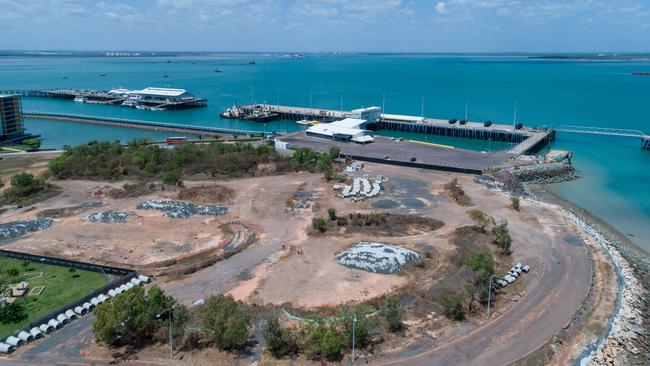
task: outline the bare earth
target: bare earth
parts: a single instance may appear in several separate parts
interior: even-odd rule
[[[38,205],[35,209],[10,210],[0,215],[0,222],[32,218],[40,209],[72,206],[88,200],[101,200],[106,206],[55,220],[55,224],[44,232],[31,234],[5,245],[6,249],[53,254],[85,260],[133,265],[152,264],[223,244],[229,234],[221,232],[220,223],[236,221],[248,225],[256,236],[255,244],[227,259],[183,277],[162,277],[156,282],[181,302],[188,304],[216,293],[229,292],[238,299],[255,304],[290,304],[295,307],[310,308],[363,301],[394,291],[415,280],[410,273],[383,275],[347,268],[336,263],[335,256],[350,245],[360,241],[375,241],[401,245],[422,253],[425,246],[435,252],[433,263],[441,263],[453,250],[448,240],[455,228],[473,224],[465,212],[478,208],[499,220],[506,219],[513,239],[512,258],[503,258],[497,272],[505,272],[513,262],[524,262],[532,269],[495,299],[492,317],[477,316],[470,322],[452,324],[438,315],[428,319],[409,319],[412,325],[404,338],[390,345],[373,362],[379,364],[425,365],[438,364],[504,364],[518,361],[530,355],[568,325],[592,285],[592,266],[589,260],[589,248],[556,209],[522,200],[521,212],[511,210],[509,197],[476,185],[471,176],[367,163],[360,174],[383,175],[389,178],[380,196],[357,204],[338,198],[320,174],[305,173],[224,181],[218,183],[233,189],[237,194],[227,206],[230,210],[229,216],[217,218],[195,217],[183,220],[164,218],[161,212],[136,210],[135,205],[145,199],[176,197],[175,191],[156,192],[145,197],[114,199],[91,194],[98,183],[79,181],[53,182],[66,190],[62,194]],[[386,212],[423,215],[443,221],[445,226],[431,233],[398,237],[340,233],[332,236],[307,236],[307,230],[315,216],[326,217],[328,207],[335,207],[339,216],[354,212]],[[89,212],[109,209],[133,211],[137,214],[126,224],[93,224],[80,219]],[[460,207],[448,197],[443,188],[455,176],[473,202],[472,207]],[[607,311],[604,305],[609,297],[598,295],[592,334],[596,334]],[[611,267],[607,268],[605,259],[599,258],[597,286],[611,286]],[[32,360],[42,356],[51,357],[61,332],[47,338],[50,346],[28,353]],[[297,192],[303,192],[308,207],[296,208],[286,200]],[[558,360],[573,358],[573,347],[566,347]],[[80,357],[93,359],[105,357],[98,350]],[[90,334],[80,331],[75,339],[82,345]],[[211,181],[188,183],[192,185],[215,184]],[[64,358],[68,360],[75,355],[67,353]],[[192,362],[201,362],[196,354]]]

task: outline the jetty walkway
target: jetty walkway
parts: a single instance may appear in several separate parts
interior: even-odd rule
[[[30,111],[23,114],[24,118],[32,119],[54,120],[99,125],[112,126],[141,129],[182,134],[188,134],[202,136],[210,136],[215,137],[227,135],[242,135],[259,134],[272,135],[272,133],[260,131],[223,128],[206,126],[180,124],[164,122],[149,121],[117,118],[63,113],[37,112]]]

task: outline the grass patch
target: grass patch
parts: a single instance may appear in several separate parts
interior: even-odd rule
[[[70,271],[68,267],[49,265],[44,265],[45,277],[34,275],[41,272],[41,264],[33,262],[0,257],[0,284],[4,286],[22,281],[28,281],[30,290],[36,289],[40,286],[44,287],[41,293],[35,296],[25,296],[17,299],[24,307],[27,317],[21,321],[13,323],[0,323],[0,339],[1,339],[26,326],[32,321],[53,311],[105,285],[107,280],[101,273],[79,270]]]

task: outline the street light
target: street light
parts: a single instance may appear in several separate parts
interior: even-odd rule
[[[41,264],[41,270],[44,283],[45,281],[45,272],[44,270],[45,258],[40,258],[40,260],[39,260]]]
[[[355,357],[355,336],[356,318],[356,314],[353,314],[353,318],[352,337],[352,358],[351,363],[354,363]]]
[[[169,312],[168,321],[169,319],[169,340],[170,358],[173,358],[173,348],[172,327],[172,316],[173,306],[169,308],[164,310],[156,316],[156,318],[160,318],[160,316],[166,312]]]

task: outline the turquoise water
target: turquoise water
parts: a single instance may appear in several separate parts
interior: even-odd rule
[[[180,111],[146,111],[49,99],[24,99],[24,110],[65,112],[259,130],[264,127],[249,122],[220,120],[217,114],[232,103],[269,102],[282,104],[310,106],[339,110],[342,95],[343,109],[382,104],[383,94],[387,113],[420,115],[423,96],[425,116],[441,118],[464,118],[465,100],[469,99],[469,119],[512,123],[514,102],[518,102],[518,120],[529,125],[552,126],[566,124],[641,129],[650,134],[650,77],[630,76],[631,71],[650,71],[650,63],[625,61],[617,62],[576,62],[537,60],[508,56],[369,55],[315,56],[298,60],[259,55],[255,57],[257,65],[247,65],[250,57],[222,56],[191,58],[150,59],[60,58],[37,57],[33,58],[0,57],[0,89],[68,87],[98,89],[121,87],[136,89],[148,86],[165,86],[183,88],[208,99],[209,108]],[[641,151],[638,139],[580,135],[559,133],[555,147],[575,151],[574,164],[586,175],[583,180],[554,186],[554,191],[612,224],[645,249],[650,251],[650,152]],[[151,132],[39,121],[27,121],[31,132],[44,134],[48,146],[78,143],[90,139],[129,139],[133,137],[151,136]],[[267,124],[266,131],[295,131],[301,127],[291,122],[281,121]],[[435,139],[431,142],[487,151],[485,145]],[[213,73],[219,67],[223,73]]]

